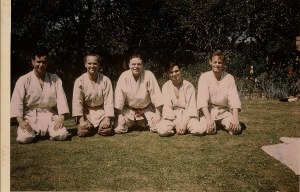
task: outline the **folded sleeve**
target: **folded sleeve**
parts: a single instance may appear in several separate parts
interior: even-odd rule
[[[165,119],[174,120],[175,118],[175,114],[173,110],[173,106],[172,101],[171,99],[169,90],[170,90],[169,86],[169,82],[166,82],[163,86],[162,90],[163,102],[164,100],[163,107],[163,118]]]
[[[205,75],[206,74],[202,74],[199,79],[198,84],[197,101],[197,109],[199,110],[204,107],[208,106],[209,96],[209,91],[208,86],[207,79]]]
[[[115,97],[114,101],[115,105],[114,106],[116,109],[123,110],[124,102],[125,102],[126,94],[124,90],[124,87],[126,87],[125,75],[124,71],[119,78],[117,82],[117,83],[115,91]]]
[[[65,93],[63,88],[61,79],[57,76],[55,75],[56,84],[54,85],[56,85],[57,97],[57,107],[58,113],[59,115],[64,114],[68,114],[70,113],[67,100]]]
[[[148,71],[149,78],[149,82],[148,89],[150,96],[152,104],[153,103],[155,107],[158,107],[163,105],[163,100],[161,90],[155,77],[152,72]]]
[[[232,75],[229,82],[228,93],[228,101],[230,109],[236,108],[240,110],[241,110],[241,103],[237,89],[237,87],[233,76]]]
[[[75,80],[75,81],[73,89],[72,104],[72,115],[73,117],[78,116],[83,116],[83,92],[82,83],[83,85],[82,78],[80,77]]]
[[[186,89],[184,90],[185,92],[186,106],[185,110],[184,115],[190,117],[196,117],[198,116],[196,104],[195,91],[194,87],[191,83],[185,82],[186,86],[185,84]]]
[[[22,77],[18,79],[15,85],[13,93],[11,99],[11,118],[18,117],[23,117],[24,103],[24,99],[26,91],[25,90],[25,79]]]
[[[104,82],[104,91],[103,89],[104,97],[104,106],[105,116],[109,117],[113,117],[114,115],[113,92],[112,84],[109,78],[105,77],[103,78]]]

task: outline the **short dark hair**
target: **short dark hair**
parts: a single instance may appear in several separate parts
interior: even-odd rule
[[[44,48],[39,48],[35,49],[32,53],[32,59],[35,59],[36,56],[40,57],[44,56],[48,56],[48,51]]]
[[[129,57],[129,61],[134,58],[141,58],[139,59],[143,60],[141,54],[139,53],[134,53]]]
[[[217,51],[212,52],[209,57],[210,62],[214,56],[218,56],[222,59],[225,64],[226,62],[226,58],[224,53],[220,50],[215,50]]]
[[[97,61],[100,63],[102,59],[99,54],[93,53],[90,53],[86,54],[83,58],[83,63],[86,63],[86,58],[89,56],[93,56],[97,57]]]
[[[174,68],[172,67],[178,66],[179,69],[181,69],[181,64],[178,62],[173,61],[169,62],[169,63],[165,68],[165,72],[168,73]]]

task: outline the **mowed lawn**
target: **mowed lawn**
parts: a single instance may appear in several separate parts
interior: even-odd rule
[[[287,167],[261,150],[261,146],[279,143],[279,137],[300,137],[299,120],[300,102],[288,103],[276,101],[248,100],[242,100],[243,108],[239,119],[246,124],[247,128],[241,135],[232,136],[221,130],[217,135],[200,137],[188,135],[163,138],[147,131],[136,131],[121,135],[115,135],[111,137],[102,137],[97,135],[87,138],[80,138],[75,135],[68,141],[56,142],[49,140],[43,140],[27,145],[20,145],[15,141],[16,133],[16,126],[11,127],[11,175],[10,184],[12,192],[24,190],[31,191],[124,191],[220,191],[228,192],[238,191],[295,192],[299,191],[299,178]],[[70,119],[65,124],[74,135],[76,131],[74,122]]]

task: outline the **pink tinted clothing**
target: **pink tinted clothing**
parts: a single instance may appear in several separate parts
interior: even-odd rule
[[[163,101],[160,88],[156,79],[152,72],[146,70],[142,70],[139,79],[136,81],[133,76],[131,70],[127,70],[121,74],[117,83],[115,93],[115,108],[121,110],[123,115],[124,115],[130,120],[127,124],[121,120],[120,115],[116,124],[115,133],[122,133],[127,132],[129,127],[135,124],[135,122],[143,127],[149,126],[151,131],[156,132],[156,126],[151,121],[155,114],[155,107],[163,106]],[[132,109],[135,108],[144,113],[144,117],[136,112],[137,110]],[[146,120],[143,118],[146,118],[148,125],[144,122],[138,122]],[[154,107],[150,104],[153,103]]]
[[[187,117],[193,117],[197,118],[198,114],[196,106],[195,91],[194,86],[189,82],[185,80],[183,80],[182,84],[179,89],[179,98],[176,98],[175,92],[174,90],[174,86],[171,80],[169,80],[163,85],[162,92],[164,100],[163,113],[163,118],[166,119],[175,120],[173,119],[179,118],[179,120],[181,120]],[[180,110],[180,113],[176,112]]]
[[[223,71],[220,81],[215,78],[213,71],[209,71],[202,74],[199,79],[198,85],[197,107],[199,110],[204,107],[208,107],[212,120],[220,120],[220,122],[224,127],[230,134],[238,134],[241,130],[240,124],[237,131],[233,132],[231,131],[230,124],[232,120],[233,116],[231,110],[234,108],[241,109],[241,104],[238,93],[236,85],[233,76]],[[209,132],[207,128],[207,124],[206,120],[203,115],[200,119],[200,125],[201,129],[206,129],[207,134],[212,134],[216,133],[216,127]]]
[[[215,77],[213,71],[209,71],[202,74],[199,79],[198,84],[197,107],[198,111],[202,108],[207,106],[211,114],[211,118],[214,120],[219,120],[231,115],[230,110],[236,108],[241,109],[241,104],[236,85],[233,76],[226,72],[223,72],[219,82]]]
[[[89,78],[88,73],[84,73],[79,77],[75,80],[73,92],[72,109],[72,116],[81,116],[86,115],[87,119],[96,127],[99,125],[100,121],[106,117],[114,117],[113,94],[113,90],[111,82],[109,78],[102,74],[98,72],[98,77],[96,82],[94,85]]]
[[[163,119],[157,127],[157,132],[162,136],[166,136],[174,133],[173,128],[178,124],[182,122],[186,122],[187,130],[193,134],[203,134],[204,131],[202,131],[198,128],[200,128],[198,118],[198,114],[196,106],[195,90],[193,85],[189,81],[183,80],[182,84],[179,89],[179,98],[176,97],[173,84],[171,80],[169,80],[163,85],[162,92],[164,100],[163,113]]]
[[[69,110],[65,93],[63,89],[61,80],[57,75],[46,72],[45,77],[42,88],[40,84],[39,80],[36,76],[33,71],[32,71],[20,77],[16,83],[12,96],[11,101],[11,118],[16,117],[24,117],[26,121],[28,121],[31,126],[38,134],[45,135],[48,130],[48,128],[52,126],[53,122],[57,117],[53,116],[64,114],[68,114]],[[62,132],[59,138],[66,138],[67,134],[67,131],[65,127],[58,131]],[[20,139],[20,141],[28,139],[25,138],[20,138],[23,136],[18,135],[17,140]],[[17,129],[21,129],[20,127]]]
[[[136,116],[129,110],[127,106],[138,108],[144,108],[148,107],[151,102],[155,107],[163,106],[163,101],[160,88],[156,79],[152,72],[145,70],[142,71],[139,79],[136,81],[133,76],[131,70],[127,70],[121,74],[117,83],[115,93],[115,108],[121,110],[126,117],[132,120],[136,119],[137,120],[141,120],[144,118]],[[155,111],[153,110],[148,109],[153,112]],[[148,115],[145,113],[146,117]],[[146,108],[146,112],[148,111]]]

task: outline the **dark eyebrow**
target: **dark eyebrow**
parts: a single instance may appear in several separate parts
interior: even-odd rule
[[[169,73],[176,72],[180,71],[179,70],[175,70],[173,71],[169,71]]]

